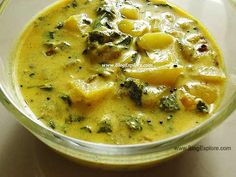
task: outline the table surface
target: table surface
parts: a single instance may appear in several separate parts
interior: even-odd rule
[[[220,177],[224,176],[229,177],[235,177],[236,173],[235,163],[236,165],[236,143],[234,135],[236,134],[236,127],[235,129],[236,121],[236,113],[232,114],[224,123],[204,138],[199,144],[205,146],[231,147],[231,150],[225,151],[188,151],[184,153],[176,158],[162,164],[158,166],[143,170],[127,172],[120,172],[104,171],[80,166],[58,155],[38,140],[32,135],[15,120],[13,115],[11,115],[0,103],[0,176],[3,177],[79,177],[77,176],[86,177],[147,177],[165,177],[169,176],[182,177]]]

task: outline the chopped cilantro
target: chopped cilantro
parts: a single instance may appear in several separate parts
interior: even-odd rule
[[[199,112],[205,113],[209,113],[209,109],[207,105],[205,105],[207,104],[202,101],[200,101],[198,102],[196,107]]]
[[[72,105],[72,102],[69,95],[66,95],[64,94],[59,97],[64,101],[64,102],[70,106]]]
[[[170,95],[162,97],[160,101],[160,106],[159,104],[160,109],[166,112],[175,112],[179,110],[180,109],[177,101],[176,92],[171,93]]]
[[[48,123],[48,126],[53,129],[57,128],[56,127],[55,122],[52,120],[51,119]]]
[[[125,120],[126,124],[131,131],[142,131],[143,127],[142,129],[142,125],[139,119],[135,117],[129,117],[129,118]]]
[[[50,84],[45,84],[38,87],[42,90],[48,91],[52,91],[53,90],[53,86]]]

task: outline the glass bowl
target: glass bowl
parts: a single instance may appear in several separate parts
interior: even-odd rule
[[[39,139],[53,149],[63,155],[77,161],[85,164],[98,166],[103,168],[124,169],[130,169],[140,167],[145,167],[149,165],[156,164],[172,157],[182,152],[185,148],[179,149],[178,147],[187,147],[196,143],[205,135],[228,117],[236,107],[236,64],[235,60],[236,52],[235,48],[236,34],[236,5],[234,0],[203,0],[205,1],[193,0],[186,1],[178,0],[169,0],[173,3],[184,9],[191,14],[199,19],[207,27],[214,37],[222,50],[225,60],[226,69],[229,77],[224,97],[217,112],[203,123],[188,131],[173,137],[159,141],[151,143],[135,145],[110,145],[94,143],[79,140],[68,137],[52,130],[47,127],[35,117],[22,98],[19,93],[18,87],[14,85],[14,57],[10,52],[13,50],[18,38],[25,26],[36,14],[56,0],[0,0],[0,92],[0,100],[10,112],[14,113],[17,120],[26,128]]]

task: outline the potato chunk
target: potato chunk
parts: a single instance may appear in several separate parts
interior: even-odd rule
[[[145,82],[156,85],[161,85],[165,84],[170,85],[175,85],[176,82],[178,77],[180,76],[183,71],[184,70],[182,66],[179,65],[178,67],[173,67],[173,65],[165,65],[160,67],[146,68],[142,68],[128,69],[124,70],[126,71],[125,74],[130,77],[143,80]]]
[[[139,47],[143,49],[148,51],[152,51],[158,49],[162,49],[166,48],[171,44],[172,44],[174,40],[172,36],[166,33],[161,32],[158,32],[154,33],[149,33],[145,34],[141,37],[137,43]]]
[[[175,61],[175,56],[174,58],[173,52],[164,50],[160,50],[162,51],[154,52],[146,52],[148,57],[142,57],[142,61],[145,63],[149,64],[151,63],[156,66],[161,66],[169,64],[176,62],[178,61]]]
[[[144,88],[144,94],[142,96],[142,105],[146,107],[151,107],[155,106],[159,103],[160,99],[167,90],[167,87],[163,86],[158,87],[148,86]]]
[[[186,88],[189,93],[194,96],[198,98],[200,98],[206,102],[206,103],[210,104],[214,103],[217,99],[218,97],[218,93],[216,89],[212,87],[199,83],[187,83],[186,86],[188,88]]]
[[[130,52],[126,52],[123,56],[120,62],[120,63],[125,64],[139,64],[141,59],[140,53],[139,55],[138,52],[134,51],[128,51]]]
[[[196,68],[195,72],[192,73],[192,75],[198,79],[208,82],[223,82],[226,78],[225,74],[224,73],[221,69],[218,68],[213,66],[209,67],[205,66],[201,66]]]
[[[69,83],[70,88],[70,96],[72,100],[72,102],[80,102],[91,103],[95,101],[97,101],[101,99],[108,94],[111,93],[114,88],[114,84],[113,82],[109,82],[95,81],[91,83],[87,83],[82,80],[78,80],[80,79],[76,80],[75,80]]]
[[[195,97],[190,94],[186,93],[185,94],[181,96],[180,100],[182,104],[185,108],[187,110],[194,110],[196,107],[196,103],[197,105]]]
[[[139,9],[135,7],[130,5],[127,5],[125,6],[120,9],[120,13],[127,18],[130,19],[136,20],[139,19]]]
[[[92,23],[91,22],[90,18],[89,20],[86,14],[82,14],[78,15],[75,15],[71,16],[66,20],[65,20],[64,24],[64,28],[70,31],[75,32],[81,32],[83,34],[88,31],[90,27],[89,27],[88,23]]]
[[[118,26],[119,30],[123,32],[124,33],[132,35],[130,36],[135,36],[135,37],[143,35],[146,31],[147,33],[149,29],[149,24],[148,26],[147,22],[140,20],[134,20],[125,19],[121,20],[118,24]]]
[[[123,51],[128,49],[132,43],[133,39],[131,36],[125,34],[121,34],[121,33],[115,30],[111,30],[107,29],[105,30],[94,30],[88,33],[87,44],[86,48],[83,53],[84,55],[88,55],[89,58],[93,61],[98,61],[103,62],[103,61],[116,59],[120,57]]]

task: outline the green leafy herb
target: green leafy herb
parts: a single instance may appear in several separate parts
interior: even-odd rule
[[[50,39],[55,39],[55,32],[48,32],[48,35]]]
[[[109,30],[101,31],[95,30],[91,32],[90,32],[87,39],[87,44],[86,48],[83,53],[85,55],[89,55],[89,58],[93,60],[96,60],[101,62],[104,61],[118,58],[121,54],[122,50],[126,49],[125,48],[115,44],[115,41],[119,39],[120,38],[122,34],[121,33],[114,30]]]
[[[99,28],[105,24],[101,23],[104,22],[99,18],[95,20],[94,21],[92,25],[93,30],[94,29]]]
[[[112,132],[112,128],[111,124],[109,120],[103,120],[103,121],[99,123],[99,127],[100,126],[98,131],[96,132],[99,133],[111,133]]]
[[[115,72],[111,69],[106,67],[101,67],[97,69],[96,72],[99,77],[103,77],[104,78],[109,77]]]
[[[131,43],[133,39],[132,37],[128,35],[129,36],[127,36],[123,39],[122,40],[122,41],[118,43],[118,45],[122,45],[126,47],[128,47]]]
[[[51,56],[54,55],[60,51],[61,51],[71,46],[70,45],[68,42],[62,41],[64,42],[47,42],[44,44],[43,44],[46,49],[45,55],[46,54],[47,56]]]
[[[69,95],[64,95],[66,94],[60,96],[60,97],[64,102],[70,106],[72,105],[72,102]]]
[[[52,49],[49,49],[49,50],[45,52],[46,56],[51,56],[56,54],[57,53],[56,50]]]
[[[125,119],[126,124],[131,131],[142,131],[143,127],[142,129],[142,125],[139,119],[135,117],[129,117],[126,121]]]
[[[165,4],[162,3],[158,4],[153,4],[159,7],[165,7],[172,8],[172,6],[168,4]]]
[[[200,101],[198,102],[196,107],[199,112],[205,113],[209,113],[209,109],[207,105],[205,105],[207,104],[202,101]]]
[[[72,7],[74,8],[78,7],[78,4],[76,0],[73,0],[71,4]]]
[[[48,126],[53,129],[57,128],[56,127],[55,122],[52,120],[51,119],[48,123]]]
[[[116,14],[114,10],[114,8],[111,4],[104,1],[101,6],[101,7],[98,8],[97,11],[98,18],[94,21],[92,25],[93,29],[94,29],[98,28],[102,26],[106,26],[108,29],[112,29],[113,28],[111,23],[110,22],[114,20],[116,16]]]
[[[136,63],[138,59],[139,54],[138,53],[137,51],[136,53],[132,54],[131,58],[132,62],[132,63]]]
[[[59,22],[57,26],[55,27],[60,30],[61,29],[64,27],[64,22]]]
[[[104,3],[102,6],[97,9],[97,15],[103,17],[103,18],[105,17],[109,19],[110,20],[111,20],[115,19],[116,15],[115,11],[111,4]]]
[[[85,131],[89,133],[92,133],[92,130],[90,126],[84,126],[86,127],[81,127],[80,129]]]
[[[86,5],[90,3],[91,1],[92,0],[87,0],[83,3]]]
[[[32,78],[34,75],[35,77],[35,73],[30,73],[32,74],[28,74],[30,75],[28,76]]]
[[[126,34],[122,33],[113,27],[113,21],[116,17],[116,14],[114,9],[113,4],[108,1],[102,1],[102,2],[101,6],[97,9],[97,19],[93,21],[92,25],[91,25],[94,30],[89,33],[88,36],[87,41],[87,45],[84,51],[83,52],[84,55],[89,55],[89,58],[95,60],[104,61],[119,58],[122,53],[122,49],[123,50],[127,49],[130,45],[132,41],[132,37]]]
[[[93,29],[97,29],[103,26],[107,27],[109,29],[113,29],[114,28],[113,25],[109,19],[105,17],[106,18],[102,17],[104,18],[98,17],[100,18],[95,19],[93,23],[92,22],[92,27]]]
[[[121,35],[117,32],[113,30],[109,31],[99,31],[95,30],[89,33],[89,37],[88,38],[89,42],[98,42],[100,44],[104,44],[110,42],[112,42],[119,38]]]
[[[131,100],[133,100],[137,106],[141,106],[142,104],[141,99],[142,101],[142,97],[143,87],[144,86],[136,84],[132,79],[130,79],[121,84],[121,86],[127,88],[128,90],[129,98],[130,96]]]
[[[85,18],[82,20],[84,24],[90,25],[92,22],[90,19]]]
[[[48,49],[53,48],[55,50],[61,49],[60,50],[64,49],[68,47],[70,47],[70,43],[64,41],[60,42],[47,42],[42,45]]]
[[[173,119],[173,115],[172,114],[167,116],[167,120],[169,121]]]
[[[38,86],[41,90],[50,91],[54,90],[53,89],[53,86],[50,84],[43,84],[45,85]]]
[[[78,115],[74,116],[70,115],[68,119],[65,120],[65,123],[68,124],[74,123],[78,123],[85,120],[86,118],[84,116]]]
[[[97,132],[98,133],[108,133],[112,132],[112,129],[108,126],[103,126],[102,128],[101,126]]]
[[[42,21],[46,18],[42,16],[40,17],[38,17],[39,22],[40,21]]]
[[[171,93],[170,95],[162,97],[160,101],[160,106],[159,104],[160,109],[166,112],[175,112],[179,110],[180,109],[177,101],[176,92]]]

